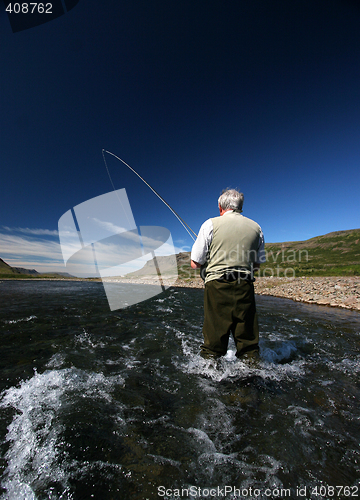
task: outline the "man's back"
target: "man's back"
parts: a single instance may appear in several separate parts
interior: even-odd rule
[[[224,270],[231,271],[241,269],[250,273],[254,262],[258,262],[258,252],[261,241],[261,228],[257,223],[243,216],[239,213],[230,211],[219,217],[212,218],[213,230],[213,235],[209,250],[208,261],[206,272],[206,282],[216,279],[222,276]]]

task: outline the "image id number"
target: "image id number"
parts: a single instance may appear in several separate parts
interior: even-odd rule
[[[19,13],[26,14],[32,14],[36,13],[41,14],[45,13],[46,14],[52,14],[52,3],[37,3],[30,2],[32,3],[9,3],[6,8],[6,12],[10,13],[21,14]]]
[[[359,486],[321,486],[319,487],[317,486],[311,489],[311,495],[325,497],[323,496],[332,497],[343,497],[341,498],[350,497],[348,498],[354,497],[358,498],[359,494]]]

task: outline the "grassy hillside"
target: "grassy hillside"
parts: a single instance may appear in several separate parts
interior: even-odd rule
[[[260,276],[285,276],[289,277],[296,276],[360,276],[360,229],[334,232],[303,241],[278,243],[269,243],[265,245],[267,257],[267,262],[261,266]],[[190,253],[178,254],[179,277],[186,279],[191,279],[200,273],[189,269],[190,263]]]
[[[288,276],[349,276],[360,275],[360,229],[355,230],[341,231],[329,233],[325,235],[298,242],[272,243],[266,244],[267,263],[262,266],[261,275],[265,275]]]
[[[0,260],[0,278],[14,278],[29,277],[38,275],[37,271],[33,270],[27,270],[29,269],[11,267],[11,266],[1,259]]]
[[[31,269],[12,267],[5,262],[5,261],[0,258],[0,278],[14,278],[18,279],[39,278],[53,278],[66,277],[72,277],[66,273],[38,273],[35,269]]]
[[[1,259],[0,260],[0,276],[3,275],[7,275],[7,276],[15,274],[13,268]]]

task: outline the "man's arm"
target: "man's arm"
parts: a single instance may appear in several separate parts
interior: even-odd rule
[[[193,246],[191,253],[191,269],[199,269],[205,264],[207,256],[207,252],[211,242],[212,238],[213,230],[213,226],[212,221],[213,220],[209,219],[204,222],[199,231],[198,236]]]

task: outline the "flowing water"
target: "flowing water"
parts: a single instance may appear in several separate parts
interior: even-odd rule
[[[296,303],[289,300],[264,297],[257,298],[261,336],[261,360],[252,366],[234,358],[235,346],[230,343],[228,354],[216,366],[198,356],[202,340],[203,290],[171,289],[154,298],[126,309],[110,312],[101,283],[88,282],[2,281],[0,285],[0,331],[1,339],[0,384],[1,500],[64,499],[128,500],[190,498],[358,498],[360,470],[360,313]]]

